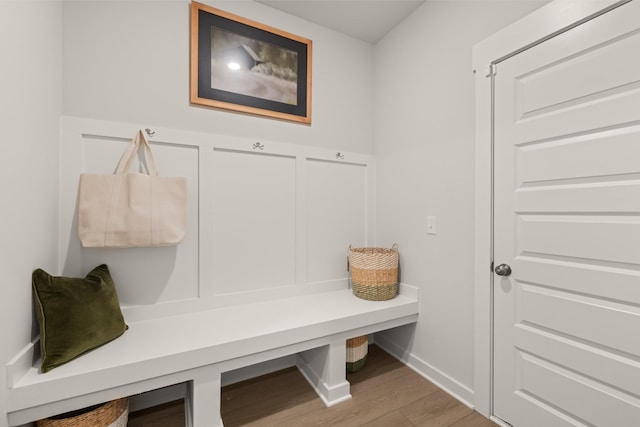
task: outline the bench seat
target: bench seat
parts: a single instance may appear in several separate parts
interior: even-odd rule
[[[345,377],[346,339],[416,322],[418,314],[417,290],[401,287],[401,294],[389,301],[366,301],[353,296],[350,290],[345,289],[222,308],[129,323],[129,330],[119,338],[45,374],[39,373],[39,360],[24,369],[24,356],[15,358],[8,366],[9,386],[7,404],[8,419],[12,427],[53,415],[175,384],[187,383],[186,412],[188,426],[205,427],[222,425],[219,409],[221,373],[288,355],[297,354],[297,365],[328,406],[350,398],[349,385]]]

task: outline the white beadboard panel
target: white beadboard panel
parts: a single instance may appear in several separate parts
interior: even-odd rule
[[[296,164],[295,157],[224,150],[214,150],[213,171],[213,252],[214,286],[216,294],[237,293],[278,287],[295,285]]]
[[[155,162],[160,175],[186,177],[187,181],[188,213],[187,232],[183,241],[178,246],[150,248],[85,248],[82,252],[82,272],[88,272],[98,264],[107,263],[117,286],[120,303],[125,307],[153,304],[198,298],[199,289],[198,272],[198,148],[191,146],[182,146],[150,141]],[[82,139],[82,148],[83,172],[108,174],[113,173],[123,151],[130,140],[104,135],[83,134]],[[139,167],[134,166],[131,171],[141,171]],[[136,132],[133,128],[131,136]]]
[[[306,159],[307,179],[306,183],[307,193],[307,279],[309,283],[348,278],[346,260],[349,244],[355,247],[364,246],[366,242],[367,220],[367,165],[350,163],[342,163],[312,159]]]

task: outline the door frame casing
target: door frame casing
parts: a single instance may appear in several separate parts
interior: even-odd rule
[[[612,9],[627,3],[632,0],[585,0],[579,1],[555,0],[507,27],[474,46],[472,63],[475,76],[475,217],[474,252],[474,409],[489,418],[493,416],[493,320],[493,273],[491,269],[493,258],[493,90],[494,73],[499,73],[499,63],[531,47]]]

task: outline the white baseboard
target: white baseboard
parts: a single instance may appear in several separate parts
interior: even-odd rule
[[[334,386],[331,386],[325,383],[322,379],[314,370],[311,366],[302,356],[298,355],[296,361],[296,365],[303,376],[314,389],[325,405],[325,406],[329,407],[350,399],[352,397],[350,393],[350,383],[346,380],[339,384]]]
[[[414,355],[407,350],[386,339],[381,335],[377,334],[375,340],[376,345],[383,349],[413,370],[437,386],[468,407],[473,409],[474,395],[473,390]]]

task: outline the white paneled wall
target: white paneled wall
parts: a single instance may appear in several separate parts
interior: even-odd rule
[[[214,248],[212,256],[215,294],[228,294],[295,285],[296,189],[296,158],[292,156],[272,155],[260,153],[221,150],[215,149],[213,167],[213,238]]]
[[[346,257],[348,245],[360,246],[373,244],[375,165],[371,155],[315,149],[301,145],[249,140],[230,136],[160,128],[144,124],[117,123],[70,117],[63,117],[61,130],[61,269],[65,275],[81,276],[100,263],[109,264],[128,320],[169,315],[182,312],[333,289],[348,286]],[[182,243],[172,247],[116,249],[82,248],[77,235],[77,190],[80,173],[113,173],[122,152],[138,128],[150,128],[156,133],[149,138],[159,172],[163,176],[186,176],[188,183],[188,233]]]
[[[340,279],[344,277],[346,266],[346,242],[361,247],[367,240],[367,222],[362,220],[367,218],[367,192],[362,190],[367,188],[367,165],[363,164],[328,162],[309,159],[306,165],[307,173],[307,281],[313,283]],[[336,246],[345,248],[344,252],[332,251]]]
[[[198,213],[197,206],[198,184],[198,148],[193,146],[183,146],[160,143],[153,143],[154,160],[161,167],[160,174],[168,176],[187,176],[189,204],[188,213],[188,229],[186,237],[179,247],[164,247],[151,250],[140,248],[114,249],[102,249],[88,248],[81,251],[80,265],[83,273],[102,263],[106,263],[110,266],[114,280],[119,284],[119,297],[126,305],[153,304],[198,297]],[[109,174],[113,172],[118,161],[129,141],[123,138],[100,134],[94,135],[85,133],[82,139],[82,172]],[[126,270],[118,267],[131,264],[131,260],[135,260],[135,266]],[[74,216],[74,225],[71,231],[76,232]]]

